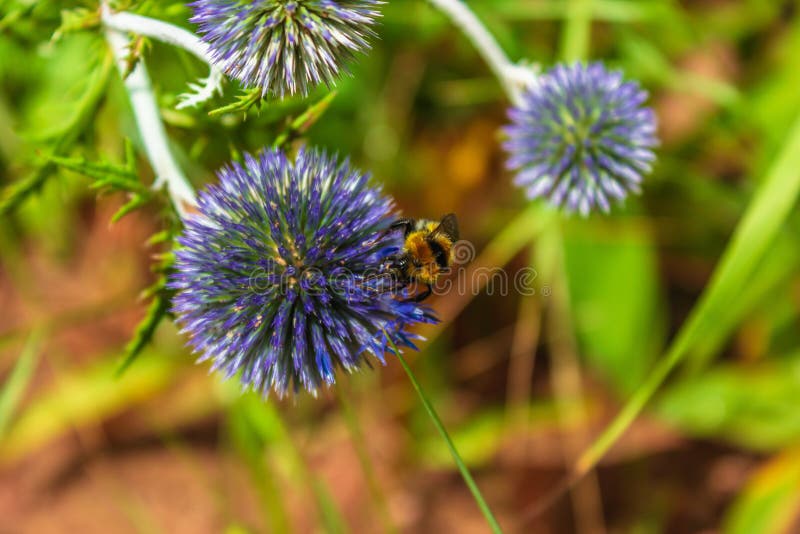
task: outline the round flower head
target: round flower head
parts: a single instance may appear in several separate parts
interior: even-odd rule
[[[649,173],[655,157],[652,148],[657,145],[655,113],[644,105],[648,95],[637,82],[624,81],[621,73],[607,70],[600,62],[587,65],[579,63],[568,66],[558,65],[537,80],[522,96],[521,103],[508,111],[512,123],[503,129],[507,137],[504,147],[510,155],[506,165],[517,172],[515,183],[525,189],[529,198],[545,197],[555,206],[564,206],[567,211],[579,211],[585,215],[596,206],[607,212],[610,207],[610,200],[621,200],[630,192],[639,192],[643,174]]]
[[[342,63],[352,58],[355,52],[368,48],[367,37],[373,34],[370,27],[379,15],[377,8],[378,0],[196,0],[189,5],[195,10],[191,21],[198,24],[200,34],[210,47],[213,58],[225,73],[240,80],[246,87],[260,87],[264,94],[271,93],[281,97],[297,93],[306,94],[320,83],[331,84],[336,77]]]
[[[352,372],[368,361],[370,353],[382,362],[388,346],[387,333],[396,345],[414,347],[406,327],[417,322],[436,322],[429,308],[398,298],[390,291],[377,291],[370,281],[386,258],[399,249],[401,237],[387,230],[392,221],[393,201],[368,181],[368,176],[314,149],[300,152],[293,161],[280,151],[268,150],[256,156],[245,155],[243,164],[233,163],[218,172],[219,182],[200,194],[197,213],[187,218],[169,287],[177,290],[172,307],[184,332],[189,334],[192,347],[229,377],[239,372],[243,384],[266,394],[273,388],[281,397],[292,387],[295,391],[301,386],[314,393],[323,383],[333,384],[336,366]]]

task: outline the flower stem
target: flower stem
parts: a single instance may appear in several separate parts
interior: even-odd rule
[[[194,34],[180,27],[155,19],[125,12],[112,13],[109,9],[104,9],[102,19],[104,25],[108,28],[124,33],[128,32],[152,38],[181,48],[189,52],[208,65],[210,70],[209,76],[197,84],[190,84],[190,88],[194,91],[180,96],[180,100],[177,109],[197,106],[213,97],[215,93],[221,92],[221,87],[224,77],[222,71],[214,65],[212,54],[208,46]]]
[[[585,60],[588,55],[591,32],[592,10],[592,0],[569,0],[567,6],[567,16],[564,30],[562,34],[561,51],[561,55],[563,60],[568,62]]]
[[[165,185],[177,212],[182,218],[186,216],[185,205],[194,205],[196,201],[194,189],[180,168],[170,150],[168,141],[145,65],[144,60],[140,58],[135,67],[124,80],[124,85],[129,97],[136,122],[145,151],[156,176],[152,188],[159,189]],[[105,33],[121,74],[125,73],[127,66],[127,50],[129,41],[125,35],[118,30],[107,27]],[[108,8],[104,3],[103,8],[105,21]]]
[[[501,528],[483,497],[478,487],[439,417],[405,359],[392,341],[388,334],[386,337],[409,378],[432,422],[446,443],[449,450],[465,482],[477,504],[487,521],[493,533],[497,534],[502,532]]]
[[[494,37],[468,6],[462,0],[429,0],[431,4],[448,16],[451,20],[470,40],[489,66],[504,89],[511,102],[518,103],[521,97],[521,89],[525,86],[535,83],[536,75],[532,67],[518,66],[511,61],[502,49]]]
[[[208,46],[201,40],[189,31],[166,22],[126,12],[116,12],[104,11],[102,19],[105,27],[121,32],[128,32],[152,38],[181,48],[189,52],[213,68],[214,63]]]

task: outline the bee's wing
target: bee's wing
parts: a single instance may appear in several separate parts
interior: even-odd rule
[[[448,237],[451,241],[456,242],[459,238],[459,234],[457,218],[454,213],[449,213],[442,218],[439,224],[431,233],[433,234],[440,233]]]
[[[403,229],[403,235],[406,236],[409,234],[411,230],[414,226],[415,220],[408,218],[400,218],[392,223],[389,227],[387,231],[388,232],[398,229]]]

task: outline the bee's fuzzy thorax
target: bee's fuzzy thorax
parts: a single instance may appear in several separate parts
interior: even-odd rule
[[[404,243],[402,252],[397,258],[394,268],[403,283],[417,282],[431,287],[446,268],[450,267],[454,242],[458,237],[457,224],[454,214],[448,214],[441,221],[401,219],[397,224],[397,228],[405,228]]]

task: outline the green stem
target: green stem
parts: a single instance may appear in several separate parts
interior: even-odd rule
[[[37,328],[30,334],[21,354],[18,359],[6,382],[0,386],[0,439],[4,436],[35,371],[40,352],[40,347],[43,336],[41,330]]]
[[[463,0],[429,0],[429,2],[440,10],[469,38],[476,49],[492,70],[497,79],[503,87],[512,103],[520,99],[519,89],[511,74],[515,72],[515,66],[506,55],[494,37]]]
[[[493,533],[502,534],[500,526],[483,497],[479,489],[438,415],[420,385],[408,364],[389,336],[386,335],[395,354],[406,372],[424,407],[434,425],[446,443],[449,450],[465,482],[477,504],[487,521]]]
[[[343,391],[343,386],[339,385],[335,390],[337,398],[341,406],[344,420],[351,435],[352,441],[368,486],[369,490],[376,505],[385,531],[394,534],[399,532],[392,519],[386,497],[379,483],[368,452],[365,446],[364,434],[358,419],[358,416],[349,398],[349,392]]]
[[[634,394],[615,419],[579,459],[575,468],[577,475],[585,473],[593,467],[608,450],[624,433],[671,372],[704,337],[706,331],[711,329],[734,303],[768,249],[795,205],[800,188],[800,116],[798,116],[781,151],[747,209],[735,231],[708,285],[664,357]]]
[[[592,0],[569,0],[567,7],[567,16],[561,44],[561,58],[567,62],[584,60],[588,56],[589,44],[591,33],[592,9]]]

